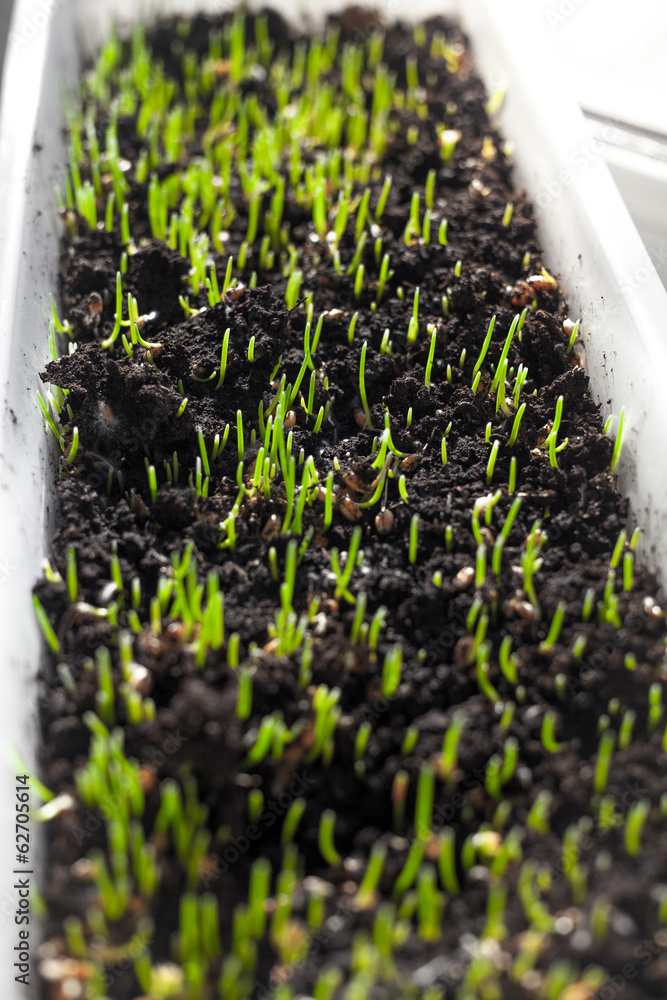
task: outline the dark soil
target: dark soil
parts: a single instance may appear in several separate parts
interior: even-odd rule
[[[245,484],[252,484],[258,406],[272,401],[271,373],[293,383],[303,360],[305,307],[285,307],[286,276],[258,268],[258,242],[249,250],[243,289],[187,320],[177,298],[189,292],[191,307],[207,306],[183,285],[189,262],[149,234],[144,186],[133,181],[130,226],[137,252],[130,254],[123,289],[136,295],[142,314],[155,313],[142,329],[153,355],[99,346],[114,324],[115,278],[124,246],[119,232],[89,231],[83,220],[62,244],[61,301],[79,349],[48,365],[41,378],[68,391],[67,452],[75,425],[81,438],[75,462],[61,465],[59,528],[51,543],[51,563],[63,582],[41,581],[35,588],[61,643],[42,679],[43,782],[75,800],[46,826],[49,864],[44,885],[51,953],[63,953],[62,920],[76,913],[94,941],[87,913],[97,894],[83,859],[92,847],[108,849],[104,816],[81,803],[73,776],[87,761],[91,734],[82,717],[96,708],[97,675],[90,664],[100,646],[110,650],[115,688],[115,724],[123,730],[125,754],[139,762],[146,798],[142,827],[157,847],[161,886],[150,902],[134,893],[124,918],[109,925],[108,996],[122,1000],[142,993],[132,969],[110,956],[148,914],[156,923],[150,947],[153,965],[173,960],[172,940],[188,878],[170,839],[153,830],[164,779],[193,780],[211,838],[191,888],[216,894],[223,954],[231,952],[233,909],[247,900],[250,867],[259,856],[269,859],[275,879],[282,866],[281,817],[296,796],[307,800],[294,840],[299,853],[292,913],[295,939],[303,935],[313,876],[324,881],[328,919],[295,960],[278,955],[268,930],[259,941],[254,998],[284,979],[296,996],[310,997],[322,968],[333,965],[351,982],[380,902],[390,900],[412,840],[417,780],[423,761],[439,764],[444,735],[456,712],[465,716],[456,772],[436,779],[433,831],[425,856],[435,858],[442,828],[455,831],[460,894],[448,894],[439,938],[427,941],[406,905],[407,935],[371,992],[342,996],[504,998],[622,996],[626,1000],[667,996],[667,938],[659,916],[662,883],[667,883],[665,718],[649,718],[649,688],[664,685],[664,619],[656,580],[636,562],[632,590],[623,590],[622,557],[614,581],[620,625],[604,620],[603,603],[612,554],[629,513],[609,471],[612,447],[562,324],[569,314],[560,290],[532,281],[543,267],[531,206],[513,186],[510,163],[485,111],[485,89],[464,61],[456,74],[400,25],[388,31],[383,59],[404,83],[406,53],[418,51],[420,79],[427,82],[428,118],[403,110],[370,193],[375,207],[386,172],[394,179],[380,231],[394,274],[373,313],[379,269],[371,238],[364,249],[365,285],[356,299],[353,276],[338,276],[309,216],[287,197],[285,213],[316,316],[326,313],[314,362],[318,373],[314,413],[330,402],[321,431],[296,399],[292,454],[312,455],[321,483],[336,468],[334,521],[325,529],[323,501],[305,505],[301,534],[279,534],[287,503],[279,475],[269,497],[248,491],[236,520],[236,546],[222,548],[225,521],[237,496],[236,413],[245,414]],[[164,609],[159,635],[150,626],[150,600],[190,542],[199,582],[215,570],[224,594],[225,643],[199,666],[181,621]],[[288,541],[313,531],[298,567],[293,603],[297,615],[321,600],[308,629],[313,651],[311,674],[304,685],[300,652],[279,656],[271,636]],[[363,561],[351,576],[350,593],[366,595],[365,621],[386,608],[376,654],[350,637],[356,606],[335,594],[331,549],[346,552],[355,526],[362,527]],[[490,383],[512,320],[525,304],[530,308],[509,352],[510,369],[529,368],[521,400],[527,403],[517,443],[507,447],[514,418],[498,414]],[[118,633],[129,629],[132,606],[142,626],[133,638],[133,661],[145,668],[156,717],[130,725],[121,691]],[[382,506],[356,507],[375,475],[369,460],[387,408],[400,461],[385,498],[394,523],[381,535],[375,518]],[[492,857],[481,845],[505,839],[511,829],[521,833],[521,854],[505,870],[505,935],[485,935]],[[601,729],[619,730],[628,709],[637,714],[630,743],[613,754],[606,794],[615,800],[618,822],[603,829],[594,779]],[[430,168],[437,170],[433,228],[448,220],[448,245],[402,240],[413,190],[422,191]],[[557,923],[535,944],[534,969],[513,970],[516,956],[528,954],[536,926],[517,887],[529,859],[544,871],[540,901]],[[329,760],[311,759],[316,686],[340,689],[340,715]],[[278,760],[244,763],[263,717],[277,712],[298,735]],[[499,700],[480,689],[467,619],[476,596],[488,615],[489,677]],[[502,493],[483,535],[488,557],[484,584],[476,590],[472,572],[478,548],[472,529],[473,503],[499,489]],[[486,767],[510,735],[517,740],[520,761],[498,800],[485,787]],[[367,910],[352,904],[373,844],[385,843],[387,856],[376,897]],[[229,440],[212,465],[207,499],[193,489],[200,429],[209,449],[230,423]],[[544,537],[534,605],[522,587],[521,557],[537,519]],[[239,670],[226,665],[231,633],[240,637],[240,661],[252,671],[252,711],[245,721],[236,716]],[[491,571],[492,547],[514,499],[508,489],[511,456],[517,459],[516,494],[523,501],[504,549],[499,577]],[[228,253],[236,258],[247,228],[247,203],[232,185],[236,213],[224,255],[213,252],[221,284]],[[644,798],[651,806],[636,857],[624,847],[624,817]],[[335,844],[344,862],[329,866],[317,847],[320,815],[335,810]],[[402,678],[395,696],[382,696],[383,656],[396,643],[403,649]],[[178,79],[181,65],[172,49],[173,24],[152,30],[147,41]],[[442,121],[463,134],[448,165],[441,160],[432,124]],[[358,372],[362,342],[367,342],[366,388],[375,430],[361,427]],[[558,442],[569,439],[552,468],[546,443],[559,395],[564,403]],[[477,393],[471,390],[473,368],[492,316],[497,320]],[[512,685],[499,668],[499,646],[511,635],[519,679]],[[141,145],[133,120],[122,121],[120,152],[134,162]],[[526,824],[534,802],[549,793],[548,828],[541,832]],[[584,818],[577,869],[564,860],[564,841]],[[540,736],[546,712],[555,712],[559,752],[548,752]],[[227,371],[222,389],[203,379],[218,370],[225,329],[230,329]],[[209,21],[192,23],[187,47],[207,52]],[[74,546],[78,572],[77,603],[68,597],[66,552]],[[410,776],[403,819],[391,802],[400,770]],[[372,725],[362,767],[355,767],[355,739],[363,721]],[[419,336],[413,345],[406,338],[415,288],[419,286]],[[249,790],[262,789],[265,808],[249,831]],[[570,962],[569,988],[552,993],[557,959]],[[560,601],[566,604],[557,642],[541,649]],[[437,330],[431,388],[424,385],[431,322]],[[428,22],[425,36],[444,29],[449,44],[465,44],[454,25]],[[487,423],[500,451],[488,485]],[[464,864],[466,838],[484,833],[473,866]],[[117,601],[118,627],[90,611]],[[217,996],[218,958],[199,996]],[[294,43],[281,21],[271,17],[279,47]],[[157,469],[158,495],[151,501],[145,458]],[[409,561],[410,524],[418,517],[417,558]],[[343,21],[343,36],[353,39],[360,28],[353,12]],[[591,964],[604,971],[597,987],[580,979]],[[356,241],[349,225],[340,256],[349,262]],[[179,482],[169,483],[165,465],[178,452]],[[116,548],[123,588],[112,582],[111,557]],[[416,742],[406,755],[402,748],[408,727],[416,727]],[[590,621],[581,620],[585,596],[595,594]],[[393,354],[380,353],[384,329],[390,329]],[[98,326],[89,321],[98,294],[103,304]],[[509,701],[516,707],[508,729],[500,721]],[[359,314],[352,346],[346,336],[353,312]],[[270,97],[259,77],[253,85],[260,102]],[[66,664],[74,681],[66,686],[56,664]],[[270,547],[277,551],[278,579],[271,574]],[[140,581],[140,600],[132,604],[131,581]],[[507,202],[514,204],[510,226],[502,225]],[[255,362],[247,360],[248,341],[255,335]],[[398,476],[404,475],[408,502],[399,496]],[[446,468],[440,443],[449,425]],[[408,128],[417,125],[418,141],[408,144]]]

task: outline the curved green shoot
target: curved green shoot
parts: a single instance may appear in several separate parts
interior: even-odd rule
[[[569,744],[564,743],[559,743],[556,738],[555,733],[556,726],[558,719],[556,713],[550,710],[545,714],[542,725],[541,734],[541,742],[545,749],[550,753],[557,753],[566,750]]]
[[[341,856],[336,849],[334,845],[334,831],[336,819],[336,813],[332,810],[328,809],[322,813],[318,833],[318,845],[322,856],[327,863],[332,866],[337,866],[342,860]]]
[[[69,453],[65,458],[65,461],[68,466],[72,465],[77,455],[79,444],[79,434],[78,427],[73,427],[72,442]]]
[[[341,571],[338,548],[331,549],[331,568],[336,577],[337,583],[334,595],[336,599],[343,597],[354,605],[356,601],[348,589],[352,574],[357,563],[357,557],[362,535],[362,528],[357,525],[352,534],[344,570]]]

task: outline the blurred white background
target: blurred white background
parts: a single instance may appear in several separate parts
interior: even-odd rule
[[[557,60],[571,80],[580,103],[589,118],[593,134],[604,143],[604,155],[663,282],[667,286],[667,5],[657,0],[634,0],[631,4],[614,0],[539,0],[549,27]]]

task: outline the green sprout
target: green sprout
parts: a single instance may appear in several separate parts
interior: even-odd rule
[[[238,683],[238,693],[236,714],[239,719],[245,720],[250,717],[252,704],[252,677],[250,671],[244,667],[239,670]]]
[[[222,344],[219,377],[215,387],[215,391],[218,391],[224,383],[226,373],[228,352],[230,333],[230,328],[227,328],[224,335]]]
[[[410,525],[409,544],[409,563],[413,565],[417,562],[418,546],[419,524],[419,516],[415,513],[411,519]]]
[[[507,367],[508,365],[507,358],[505,358],[498,383],[498,389],[496,395],[496,417],[499,409],[505,417],[512,417],[512,412],[507,404],[507,400],[505,394],[505,381],[507,377]]]
[[[435,353],[437,329],[434,325],[431,332],[431,336],[428,356],[425,373],[425,386],[428,391],[431,387],[431,376]]]
[[[430,762],[424,762],[421,766],[418,781],[415,811],[415,835],[419,841],[424,843],[428,841],[431,835],[435,782],[435,772]]]
[[[367,343],[365,340],[361,350],[359,374],[359,388],[361,401],[365,419],[365,428],[372,428],[372,420],[367,400],[365,384],[365,368],[367,347]]]
[[[438,861],[438,867],[441,880],[446,891],[453,895],[457,895],[461,892],[457,874],[456,853],[456,835],[453,827],[445,827],[442,831],[440,837],[440,853]]]
[[[487,485],[491,484],[499,449],[500,445],[500,442],[497,438],[493,443],[487,464],[486,479]]]
[[[295,307],[298,301],[303,275],[303,271],[293,271],[289,278],[285,295],[285,304],[290,311]]]
[[[611,460],[609,470],[612,474],[615,472],[621,452],[623,437],[623,432],[625,408],[621,408],[621,412]]]
[[[408,244],[416,237],[417,239],[421,235],[420,214],[420,196],[418,191],[414,191],[412,195],[409,219],[406,225],[403,238],[405,243]]]
[[[517,466],[517,461],[515,456],[512,456],[510,463],[510,470],[508,486],[508,490],[511,496],[516,490]]]
[[[649,799],[641,799],[629,808],[626,820],[624,832],[624,843],[626,850],[630,856],[635,857],[641,852],[641,836],[643,828],[650,811],[651,803]]]
[[[473,370],[473,380],[480,370],[487,353],[491,340],[496,320],[496,315],[494,314],[491,319],[489,324],[485,338],[476,363]]]
[[[557,401],[555,415],[551,430],[545,440],[545,444],[548,444],[550,465],[554,468],[559,468],[556,456],[558,452],[562,451],[567,444],[569,439],[567,437],[557,448],[556,444],[557,436],[561,421],[563,406],[563,396],[559,396]]]
[[[547,637],[540,644],[539,648],[541,653],[549,652],[558,640],[567,608],[567,603],[563,601],[557,605]]]
[[[608,729],[602,733],[598,749],[598,754],[595,771],[594,780],[594,789],[595,793],[601,795],[606,790],[610,766],[614,751],[616,739],[616,734],[612,731]]]
[[[76,603],[78,595],[78,580],[77,575],[76,552],[74,546],[69,546],[66,555],[66,575],[68,594],[71,603]]]
[[[363,530],[356,526],[351,538],[344,569],[341,571],[338,549],[334,547],[331,552],[331,568],[336,577],[337,583],[334,595],[336,599],[343,597],[351,603],[355,605],[355,599],[351,594],[348,589],[352,574],[357,563],[357,558]]]
[[[510,436],[507,442],[507,446],[511,447],[516,443],[521,423],[526,408],[526,404],[525,402],[521,404],[515,416]]]
[[[392,179],[391,175],[386,175],[383,184],[379,199],[375,211],[375,218],[378,223],[381,219],[385,209],[387,200],[392,186]]]
[[[550,753],[557,753],[567,749],[568,744],[558,742],[555,736],[555,732],[557,721],[557,716],[555,712],[548,710],[543,719],[541,734],[541,742],[545,749]]]
[[[79,434],[78,427],[73,427],[72,442],[69,452],[65,457],[65,461],[68,466],[72,465],[77,455],[79,443]]]
[[[332,866],[337,866],[343,860],[334,845],[334,831],[336,819],[336,815],[333,810],[327,809],[322,813],[320,821],[318,836],[318,845],[322,856],[327,863]]]
[[[383,295],[387,281],[392,277],[394,272],[390,270],[390,255],[386,252],[383,257],[378,280],[376,302],[379,304]]]
[[[410,846],[404,866],[395,882],[393,895],[395,900],[400,900],[411,887],[414,883],[424,857],[426,843],[416,838]]]
[[[548,834],[550,829],[549,822],[549,812],[553,797],[552,793],[548,790],[544,790],[539,792],[532,806],[526,822],[527,827],[534,829],[540,833],[544,834]]]
[[[292,802],[286,814],[281,833],[281,846],[285,849],[292,843],[299,823],[306,810],[306,800],[302,798],[298,798]]]
[[[498,755],[494,755],[489,759],[485,779],[486,789],[492,797],[497,800],[501,798],[502,788],[512,777],[515,771],[518,760],[519,751],[517,739],[510,736],[505,740],[502,760]]]
[[[385,655],[382,676],[382,693],[384,697],[391,698],[396,694],[401,680],[402,662],[402,647],[397,644],[389,649]]]
[[[37,619],[45,639],[50,649],[56,654],[60,653],[61,648],[60,643],[54,630],[50,622],[47,614],[37,595],[33,595],[33,604]]]
[[[355,898],[356,905],[363,909],[372,906],[378,884],[380,880],[387,853],[386,846],[381,840],[372,846],[367,866]]]
[[[543,560],[539,556],[539,552],[545,541],[545,535],[540,529],[540,522],[536,521],[527,539],[525,551],[522,555],[523,587],[531,603],[537,608],[539,604],[534,587],[533,578],[542,565]]]
[[[427,175],[425,190],[425,202],[427,209],[431,210],[433,209],[436,178],[436,172],[434,169],[430,169]]]

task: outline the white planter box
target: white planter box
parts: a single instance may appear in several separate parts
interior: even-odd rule
[[[40,658],[41,639],[32,614],[31,587],[38,576],[52,516],[53,459],[34,390],[41,388],[37,373],[48,360],[48,294],[56,288],[60,228],[54,188],[62,182],[65,158],[61,84],[77,81],[82,55],[106,36],[112,16],[135,19],[155,9],[165,13],[203,8],[220,12],[233,6],[225,1],[172,0],[143,5],[131,0],[17,0],[8,44],[0,121],[0,392],[0,608],[3,649],[0,684],[2,770],[0,774],[0,960],[6,997],[26,997],[25,988],[14,982],[15,911],[17,898],[12,871],[15,853],[13,752],[18,749],[27,764],[33,766],[37,741],[35,676]],[[563,74],[548,61],[549,34],[545,0],[416,0],[387,0],[380,16],[412,18],[439,13],[459,13],[472,41],[475,66],[491,90],[502,79],[508,92],[499,117],[504,136],[514,144],[518,179],[538,206],[540,235],[550,271],[559,275],[574,317],[580,317],[593,393],[608,414],[625,408],[624,448],[619,468],[621,488],[630,496],[635,519],[644,529],[641,557],[667,577],[667,297],[604,163],[601,144],[593,143]],[[309,16],[306,2],[272,2],[303,21]],[[342,5],[330,0],[317,8],[318,15]],[[31,944],[37,945],[37,927],[32,926]]]

